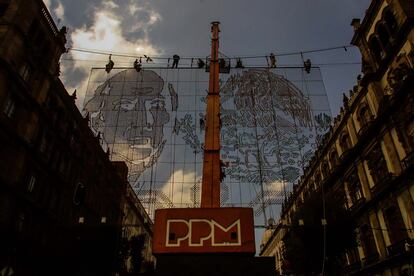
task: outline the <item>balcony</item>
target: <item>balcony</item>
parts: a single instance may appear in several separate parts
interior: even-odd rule
[[[409,239],[405,239],[391,245],[387,247],[387,252],[389,257],[391,257],[404,254],[405,252],[406,254],[406,250],[405,246],[407,242],[408,243],[410,244],[410,240]]]
[[[371,188],[371,192],[373,196],[377,196],[380,194],[390,186],[388,185],[392,182],[393,178],[393,174],[388,172],[382,176],[381,175],[376,177],[377,179],[377,180],[375,184],[376,185]]]
[[[350,154],[352,147],[350,146],[346,148],[345,147],[340,157],[340,160],[343,162]]]
[[[356,261],[356,262],[350,264],[344,267],[344,269],[347,274],[350,273],[354,273],[358,271],[361,267],[361,263],[360,261]]]
[[[356,213],[357,213],[360,208],[365,204],[366,199],[363,197],[362,197],[357,200],[352,202],[352,206],[350,208],[351,212]]]
[[[379,259],[379,255],[376,251],[376,253],[374,253],[362,259],[362,261],[364,265],[365,266],[370,265],[378,261]]]
[[[405,169],[409,169],[409,168],[414,166],[414,151],[412,151],[412,152],[408,154],[406,158],[403,160],[403,164]]]

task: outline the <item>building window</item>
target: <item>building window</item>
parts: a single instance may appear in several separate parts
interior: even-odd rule
[[[371,227],[365,224],[366,225],[361,226],[360,231],[360,241],[363,248],[364,254],[366,259],[369,259],[373,257],[378,255],[378,253],[375,241]]]
[[[397,31],[398,25],[396,20],[392,12],[389,8],[386,8],[383,12],[382,17],[385,22],[387,27],[391,33],[391,35],[393,34]]]
[[[20,212],[17,219],[17,231],[21,233],[23,230],[25,218],[25,216],[24,212]]]
[[[31,175],[29,181],[27,188],[27,190],[29,193],[33,192],[33,191],[35,187],[36,181],[36,177],[33,175]]]
[[[387,30],[384,24],[380,23],[378,23],[376,32],[377,32],[380,44],[382,47],[384,51],[381,53],[384,55],[387,49],[390,42],[390,35]]]
[[[381,182],[381,180],[387,179],[389,174],[388,168],[382,152],[381,148],[377,143],[368,154],[367,158],[367,162],[370,173],[375,185]]]
[[[12,118],[15,113],[16,105],[16,104],[12,97],[9,95],[6,99],[6,101],[3,108],[3,112],[7,117]]]
[[[406,124],[407,133],[409,140],[410,143],[413,144],[414,144],[414,119],[412,120]]]
[[[384,217],[388,230],[389,237],[392,244],[398,243],[399,242],[408,238],[407,233],[407,231],[399,208],[395,205],[394,205],[384,210]]]
[[[82,204],[83,204],[85,196],[85,186],[80,181],[76,186],[74,191],[73,198],[73,204],[78,206]]]
[[[30,79],[32,75],[33,71],[31,67],[28,63],[24,63],[20,68],[19,73],[22,78],[25,82],[29,82]]]
[[[366,105],[365,105],[361,107],[358,112],[358,121],[360,122],[361,128],[367,125],[371,120],[371,113],[369,109]]]
[[[325,160],[322,165],[322,171],[324,178],[330,177],[329,176],[329,166],[327,162]]]
[[[369,45],[370,49],[372,52],[377,61],[381,60],[382,58],[382,49],[380,44],[376,36],[374,34],[369,40]]]
[[[339,160],[338,155],[336,151],[337,150],[333,150],[330,154],[330,158],[331,166],[332,168],[336,167],[339,163]]]
[[[348,201],[350,201],[351,205],[355,205],[359,200],[363,198],[363,195],[358,175],[356,171],[352,171],[346,178],[345,181],[348,192],[348,197],[349,195]]]
[[[411,119],[413,120],[404,123],[396,127],[396,133],[399,141],[404,148],[407,153],[409,157],[414,150],[414,118]]]
[[[340,146],[342,150],[342,152],[346,152],[348,150],[352,147],[349,136],[348,134],[344,133],[341,137],[340,142]]]
[[[357,248],[351,248],[353,249],[348,250],[346,254],[347,254],[349,263],[349,265],[351,265],[359,262],[360,260],[359,254]]]
[[[321,184],[322,180],[322,179],[321,175],[318,171],[314,177],[315,184],[316,182],[318,186]]]

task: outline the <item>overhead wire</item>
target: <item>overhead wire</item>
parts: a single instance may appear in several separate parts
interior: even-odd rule
[[[285,56],[300,55],[314,53],[332,51],[341,49],[347,51],[347,49],[356,47],[353,45],[342,45],[340,46],[328,47],[324,48],[296,51],[288,52],[284,52],[273,54],[277,57]],[[145,55],[136,54],[128,53],[122,53],[109,51],[105,51],[93,49],[80,48],[68,47],[67,52],[73,51],[101,55],[110,55],[118,57],[122,57],[135,58],[141,56],[147,56]],[[243,59],[268,58],[268,55],[236,55],[228,59],[234,60],[238,58]],[[172,57],[156,55],[151,55],[151,59],[169,60]],[[204,58],[207,56],[186,56],[180,58],[189,60],[199,58]]]
[[[335,66],[361,65],[363,63],[361,62],[356,61],[354,62],[337,62],[317,63],[313,63],[313,67]],[[69,61],[78,62],[100,63],[105,63],[108,61],[104,60],[100,60],[82,59],[66,58],[62,58],[61,61],[66,61],[71,62]],[[295,64],[291,63],[293,64],[281,64],[278,66],[279,68],[288,67],[303,67],[303,65],[301,64]],[[251,64],[253,65],[249,65],[245,66],[246,68],[253,67],[269,67],[262,64]],[[165,66],[169,65],[167,63],[151,62],[152,63],[148,63],[148,65],[161,65]],[[117,61],[117,64],[129,64],[132,62],[124,61]],[[200,69],[197,67],[191,67],[194,69]]]

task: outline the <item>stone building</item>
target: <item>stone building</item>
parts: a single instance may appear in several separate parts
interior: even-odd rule
[[[136,194],[130,185],[127,185],[126,198],[123,210],[124,214],[122,226],[123,227],[122,236],[127,242],[131,242],[131,239],[135,238],[139,238],[143,245],[141,271],[143,272],[154,267],[155,259],[152,252],[153,223],[138,198]],[[132,256],[128,256],[125,260],[125,271],[129,273],[133,272],[133,264]]]
[[[59,57],[65,52],[66,28],[57,29],[42,0],[0,0],[0,144],[0,238],[0,269],[11,268],[18,275],[106,275],[117,269],[117,248],[122,231],[123,201],[127,185],[127,168],[124,162],[111,162],[99,142],[99,137],[95,137],[88,127],[88,118],[83,118],[74,103],[77,94],[69,95],[59,79]]]
[[[373,0],[362,22],[358,19],[351,21],[355,32],[352,43],[360,49],[362,56],[362,74],[348,97],[344,95],[344,104],[331,129],[326,135],[300,180],[284,205],[279,223],[272,229],[268,229],[264,238],[261,251],[261,256],[275,256],[277,273],[283,274],[283,237],[288,230],[294,212],[306,200],[310,190],[320,191],[322,186],[327,193],[336,194],[345,198],[345,208],[349,209],[357,222],[358,247],[346,253],[342,261],[348,275],[409,275],[413,274],[414,202],[414,39],[414,2],[402,0]]]

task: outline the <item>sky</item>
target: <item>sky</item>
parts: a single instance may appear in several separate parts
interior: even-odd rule
[[[349,45],[353,35],[353,29],[350,25],[353,18],[363,18],[371,0],[255,0],[152,0],[43,0],[59,27],[68,26],[67,48],[84,49],[140,56],[146,55],[151,56],[171,57],[175,54],[185,57],[204,57],[210,55],[210,22],[220,20],[220,52],[230,57],[263,56],[273,53],[299,52],[345,45]],[[323,52],[299,55],[278,57],[278,65],[301,65],[304,59],[310,59],[314,65],[320,66],[333,117],[337,115],[342,105],[342,94],[352,89],[360,72],[360,55],[356,47]],[[61,78],[69,93],[76,89],[78,98],[76,104],[82,110],[90,72],[92,67],[104,67],[108,60],[108,56],[69,50],[61,59]],[[258,59],[242,59],[245,66],[264,66],[267,60],[263,57]],[[122,58],[114,55],[115,66],[131,66],[135,58]],[[256,234],[257,247],[261,237],[261,229]],[[181,66],[189,65],[187,61],[181,60]]]
[[[69,28],[67,47],[96,50],[117,53],[169,57],[177,53],[180,57],[207,56],[210,52],[210,22],[221,21],[220,51],[230,57],[245,56],[267,55],[271,52],[276,53],[297,52],[345,45],[349,45],[353,35],[353,30],[350,23],[353,18],[362,18],[370,3],[370,0],[296,0],[292,1],[282,0],[257,0],[253,2],[247,0],[89,0],[43,0],[60,28],[65,25]],[[340,50],[318,53],[304,54],[304,59],[310,58],[313,64],[320,64],[332,114],[337,115],[342,104],[342,93],[349,91],[355,83],[360,70],[360,54],[356,48],[349,48],[348,51]],[[77,106],[82,107],[89,73],[92,67],[103,67],[108,60],[108,56],[70,51],[61,59],[61,78],[69,92],[77,89]],[[293,65],[303,63],[300,55],[278,58],[278,65]],[[114,57],[115,66],[130,66],[135,59]],[[244,65],[266,65],[266,59],[243,59]],[[356,64],[323,65],[328,63],[358,63]]]

